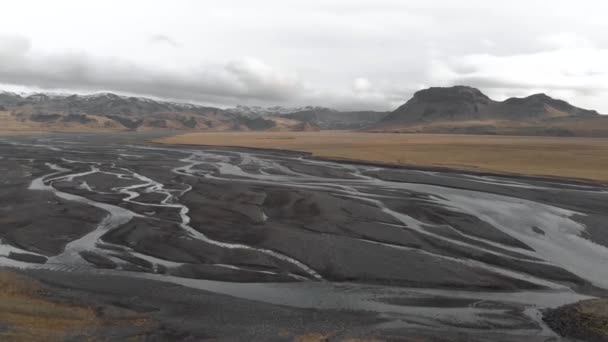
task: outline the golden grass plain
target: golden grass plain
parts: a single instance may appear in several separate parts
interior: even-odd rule
[[[320,132],[207,132],[187,133],[156,140],[161,143],[171,144],[224,146],[290,150],[310,153],[314,156],[339,160],[364,161],[406,166],[429,167],[443,167],[473,171],[580,179],[608,183],[608,138],[552,137],[500,136],[435,134],[412,134],[372,133],[337,131],[322,131]]]
[[[50,297],[48,288],[39,282],[35,280],[12,271],[0,269],[0,323],[3,328],[0,332],[0,341],[35,341],[46,342],[72,340],[95,340],[96,332],[101,330],[125,327],[140,327],[145,330],[155,327],[155,323],[146,316],[126,309],[116,308],[108,314],[100,314],[95,308],[65,300],[61,301]]]
[[[43,131],[33,130],[16,130],[0,129],[0,136],[20,136],[27,135],[40,134],[44,133]]]
[[[35,281],[9,271],[0,271],[0,322],[6,326],[7,330],[0,333],[0,339],[6,341],[61,341],[68,335],[99,326],[100,322],[92,309],[51,301],[44,298],[41,285]]]

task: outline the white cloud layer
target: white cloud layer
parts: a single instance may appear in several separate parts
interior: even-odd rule
[[[608,113],[608,24],[603,15],[608,11],[608,3],[588,0],[566,1],[516,0],[502,3],[477,0],[455,2],[448,0],[323,0],[295,1],[262,0],[254,2],[242,0],[177,1],[43,1],[23,0],[4,4],[0,32],[0,84],[28,89],[68,90],[78,92],[111,91],[227,106],[238,104],[275,105],[320,105],[346,109],[392,109],[407,100],[413,92],[424,87],[463,84],[475,86],[497,99],[540,92],[563,98],[577,105]]]

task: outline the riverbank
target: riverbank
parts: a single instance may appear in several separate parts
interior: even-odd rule
[[[544,319],[547,324],[561,335],[566,337],[580,339],[586,341],[608,341],[608,299],[595,299],[584,301],[549,310],[544,315]]]
[[[232,132],[188,133],[159,139],[154,141],[166,144],[223,146],[289,150],[309,153],[318,158],[356,162],[380,163],[393,166],[432,167],[448,168],[465,171],[483,172],[566,178],[608,183],[608,139],[598,138],[536,137],[431,134],[401,134],[334,131],[320,132]]]
[[[4,341],[62,341],[71,339],[78,340],[96,339],[100,337],[120,336],[131,337],[144,336],[147,331],[154,327],[155,323],[146,316],[127,309],[115,307],[99,307],[78,298],[70,298],[62,295],[59,290],[48,286],[35,279],[8,269],[0,269],[0,339]]]

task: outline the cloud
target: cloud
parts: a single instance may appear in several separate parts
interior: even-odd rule
[[[591,40],[584,36],[575,33],[569,32],[564,32],[560,33],[556,33],[543,36],[539,38],[539,42],[544,45],[550,48],[558,49],[595,48],[595,44]]]
[[[559,48],[528,54],[500,56],[489,54],[475,54],[441,60],[436,60],[432,62],[431,78],[439,83],[460,84],[465,84],[473,86],[503,94],[515,94],[528,95],[532,92],[547,92],[551,94],[560,94],[573,101],[585,97],[599,97],[608,91],[608,49],[592,48],[588,43],[575,39],[571,36],[555,36],[548,40],[555,46]]]
[[[5,36],[0,36],[0,83],[43,89],[61,89],[87,91],[111,91],[173,99],[231,106],[238,103],[271,105],[279,103],[290,105],[321,104],[344,109],[388,109],[393,103],[388,95],[379,89],[371,87],[370,81],[365,78],[356,79],[352,91],[343,91],[319,88],[308,85],[295,73],[279,69],[252,57],[246,57],[232,60],[222,64],[209,64],[176,68],[163,68],[148,66],[123,59],[93,56],[79,52],[46,55],[33,52],[31,42],[22,36]]]
[[[166,35],[162,34],[156,34],[151,36],[148,40],[150,43],[157,44],[165,44],[175,48],[177,48],[181,46],[177,41],[170,37]]]
[[[47,89],[109,90],[185,100],[208,102],[233,103],[240,100],[277,101],[287,100],[302,90],[303,86],[297,75],[281,71],[253,58],[244,58],[231,61],[224,64],[213,64],[185,67],[177,69],[152,67],[121,59],[96,57],[76,52],[51,55],[40,55],[33,52],[29,41],[22,36],[0,36],[0,83],[29,86]]]
[[[353,84],[353,88],[355,92],[363,92],[367,91],[371,89],[371,84],[369,80],[367,78],[359,77],[354,80]]]
[[[0,34],[0,61],[7,62],[23,57],[30,49],[31,45],[30,41],[25,37],[15,34]]]
[[[19,0],[4,7],[3,27],[17,27],[20,34],[32,40],[4,35],[0,39],[0,82],[73,91],[112,91],[231,106],[237,104],[264,105],[317,105],[341,108],[389,109],[409,99],[413,92],[423,87],[463,83],[475,86],[497,98],[543,91],[557,97],[564,95],[574,104],[608,112],[608,92],[605,88],[605,51],[608,47],[608,22],[604,19],[608,3],[589,0],[554,0],[549,7],[545,0],[514,0],[507,2],[472,0],[457,3],[451,0],[295,0],[291,1],[267,0],[255,1],[235,0],[183,1],[148,0],[143,8],[139,3],[115,0],[78,2],[62,0],[50,2]]]

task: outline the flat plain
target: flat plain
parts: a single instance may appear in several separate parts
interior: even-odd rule
[[[0,317],[0,339],[51,340],[120,340],[131,338],[146,340],[261,340],[268,341],[333,340],[449,340],[457,333],[461,340],[537,341],[558,339],[557,333],[569,329],[559,312],[545,324],[543,312],[596,297],[606,298],[608,241],[604,223],[608,221],[608,186],[543,178],[495,176],[462,172],[398,168],[314,159],[305,153],[241,148],[152,144],[164,135],[151,132],[117,133],[54,133],[0,138],[0,296],[4,317]],[[278,135],[271,141],[296,140],[290,135]],[[389,150],[378,144],[376,151]]]
[[[43,132],[32,130],[12,130],[0,129],[0,136],[19,136],[42,133]]]
[[[608,138],[498,136],[476,135],[372,133],[337,131],[323,131],[321,132],[238,132],[188,133],[161,139],[157,141],[172,144],[226,146],[291,150],[310,153],[316,157],[340,160],[376,162],[403,166],[444,167],[473,171],[571,178],[604,182],[608,181]]]

